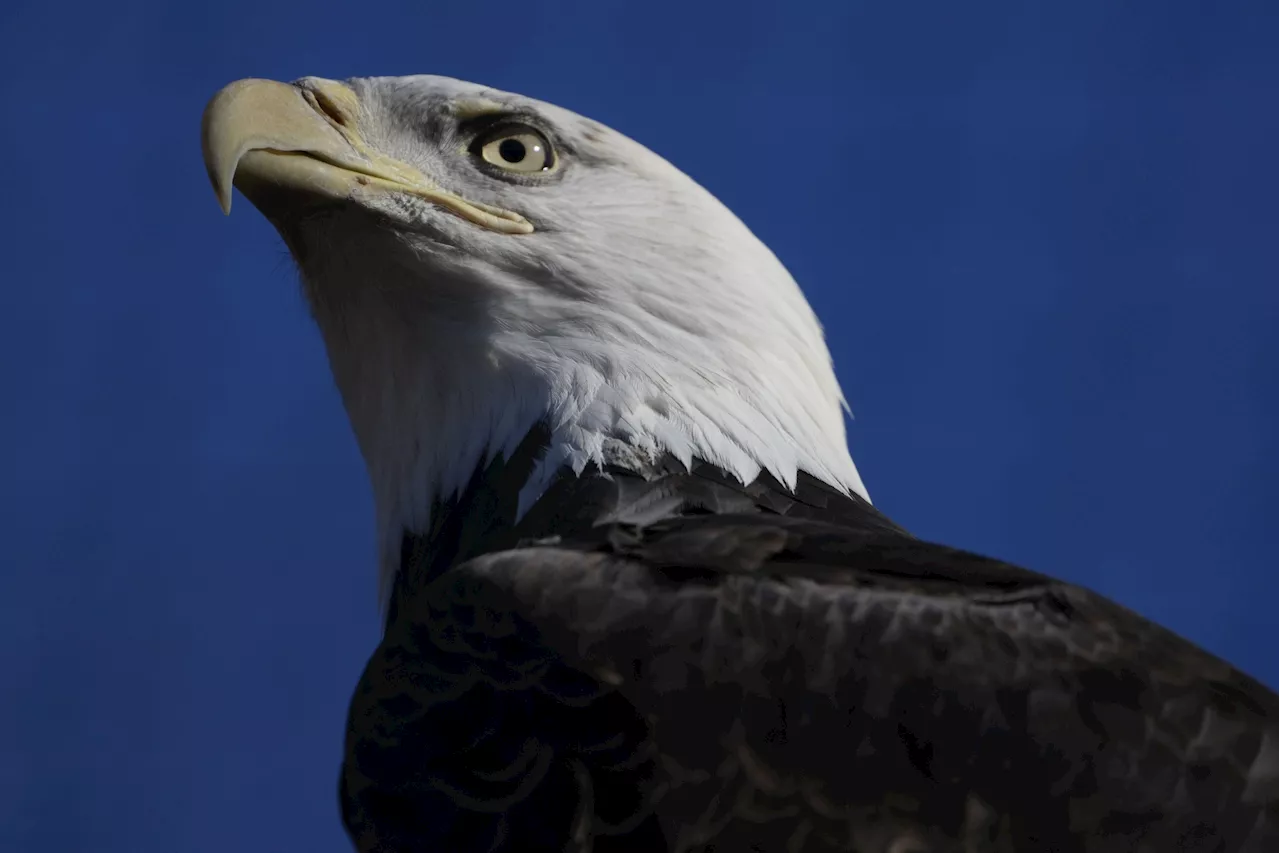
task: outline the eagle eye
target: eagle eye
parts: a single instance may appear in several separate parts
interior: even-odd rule
[[[493,167],[511,173],[526,175],[549,171],[554,168],[556,161],[552,146],[541,132],[529,126],[507,124],[489,131],[476,139],[470,147],[471,153]]]

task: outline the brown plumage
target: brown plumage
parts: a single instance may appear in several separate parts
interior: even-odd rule
[[[432,541],[410,539],[385,636],[353,699],[342,785],[344,817],[360,851],[422,850],[723,851],[1258,851],[1275,849],[1277,696],[1251,678],[1147,620],[1090,592],[1010,565],[913,538],[865,503],[803,477],[795,495],[766,479],[743,488],[710,468],[567,473],[525,519],[513,525],[514,485],[540,445],[536,433],[515,456],[478,474],[461,500],[439,508]]]

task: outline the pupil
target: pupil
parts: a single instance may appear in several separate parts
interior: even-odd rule
[[[498,150],[499,155],[506,161],[510,163],[517,163],[523,160],[526,155],[526,146],[518,140],[509,138],[500,143]]]

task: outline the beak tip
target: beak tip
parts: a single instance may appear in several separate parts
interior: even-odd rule
[[[216,174],[214,169],[209,168],[209,179],[217,202],[224,215],[229,215],[231,210],[233,191],[231,181],[220,180],[221,176]]]
[[[203,154],[205,162],[206,174],[218,204],[224,214],[229,215],[231,210],[233,191],[234,164],[231,168],[232,176],[228,176],[224,157],[211,153],[206,135]]]

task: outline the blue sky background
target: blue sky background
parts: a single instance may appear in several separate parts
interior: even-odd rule
[[[1276,6],[1267,3],[631,2],[338,3],[10,2],[0,7],[0,150],[5,200],[0,208],[0,447],[0,849],[8,851],[346,851],[334,795],[348,695],[377,636],[371,504],[361,463],[284,248],[270,226],[242,199],[230,220],[220,214],[201,165],[198,128],[207,97],[235,78],[442,73],[557,102],[627,132],[682,167],[732,207],[795,273],[823,319],[852,408],[851,447],[877,504],[918,535],[1000,556],[1092,587],[1179,631],[1274,686],[1277,680]]]

